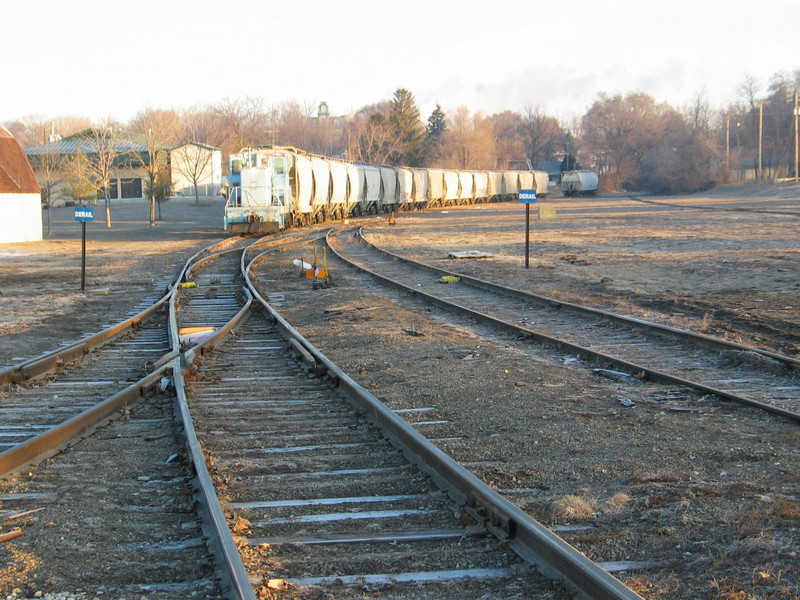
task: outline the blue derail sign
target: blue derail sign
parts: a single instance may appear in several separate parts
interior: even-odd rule
[[[519,203],[536,203],[537,199],[537,194],[536,190],[520,190],[519,195]]]
[[[93,207],[76,207],[74,214],[75,221],[84,222],[88,222],[93,221]]]

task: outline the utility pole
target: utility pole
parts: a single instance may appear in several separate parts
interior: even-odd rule
[[[761,183],[762,181],[762,142],[763,120],[763,101],[759,105],[759,128],[758,151],[758,182]]]
[[[798,91],[795,91],[794,96],[794,126],[795,148],[795,183],[799,182],[798,181],[798,138]]]
[[[729,176],[730,168],[730,114],[726,115],[726,178]]]

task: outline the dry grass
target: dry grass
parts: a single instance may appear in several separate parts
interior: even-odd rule
[[[568,495],[556,501],[553,505],[553,512],[556,517],[567,520],[576,521],[586,521],[596,516],[597,512],[597,505],[595,500],[586,500],[574,495]]]
[[[630,496],[624,493],[616,493],[610,500],[605,503],[605,510],[610,513],[616,513],[621,511],[628,505],[631,500]]]

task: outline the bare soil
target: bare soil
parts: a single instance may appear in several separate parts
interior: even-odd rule
[[[31,357],[56,348],[60,342],[78,339],[87,333],[93,333],[131,313],[147,297],[161,297],[166,291],[167,275],[176,274],[191,255],[215,241],[227,237],[222,230],[224,201],[202,199],[196,207],[193,199],[173,199],[162,203],[161,217],[152,228],[149,224],[149,205],[142,201],[124,201],[111,205],[112,227],[106,228],[103,205],[94,206],[95,220],[86,225],[85,272],[85,290],[81,291],[82,269],[82,227],[74,218],[74,207],[51,209],[52,233],[39,242],[0,244],[0,365],[19,361],[14,359]],[[47,229],[47,211],[43,211],[43,224]]]
[[[729,406],[687,391],[634,383],[623,386],[598,378],[568,356],[543,351],[451,317],[371,283],[330,258],[334,286],[315,291],[292,264],[295,254],[283,252],[268,260],[258,274],[258,285],[303,333],[392,408],[435,408],[417,419],[445,423],[418,426],[458,460],[547,525],[590,524],[594,528],[565,537],[595,560],[664,560],[656,569],[619,575],[647,598],[800,598],[800,477],[800,431],[797,426],[752,410]],[[457,207],[400,214],[393,228],[380,219],[367,219],[373,241],[401,253],[456,270],[540,293],[765,347],[800,356],[800,187],[783,184],[721,188],[697,197],[668,198],[611,196],[583,199],[549,198],[540,203],[557,208],[556,220],[531,219],[529,268],[525,267],[525,208],[515,203]],[[90,228],[88,288],[110,288],[107,296],[79,292],[80,226],[71,221],[71,209],[60,209],[56,236],[41,243],[0,245],[2,362],[48,350],[67,336],[95,330],[124,316],[193,252],[221,237],[222,204],[165,204],[165,221],[150,229],[145,205],[121,207],[113,230],[95,222]],[[452,260],[449,251],[479,250],[493,256],[478,260]]]

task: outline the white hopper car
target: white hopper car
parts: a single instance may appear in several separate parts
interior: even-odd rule
[[[561,178],[561,187],[563,195],[568,197],[572,196],[593,195],[597,193],[599,180],[598,176],[595,172],[587,170],[563,171]]]
[[[224,230],[236,233],[268,233],[280,231],[291,226],[301,227],[311,223],[376,213],[502,200],[511,200],[518,196],[520,189],[536,189],[539,196],[547,194],[548,173],[533,171],[465,171],[361,164],[315,155],[290,147],[265,146],[245,149],[230,156],[228,200],[225,207]]]

